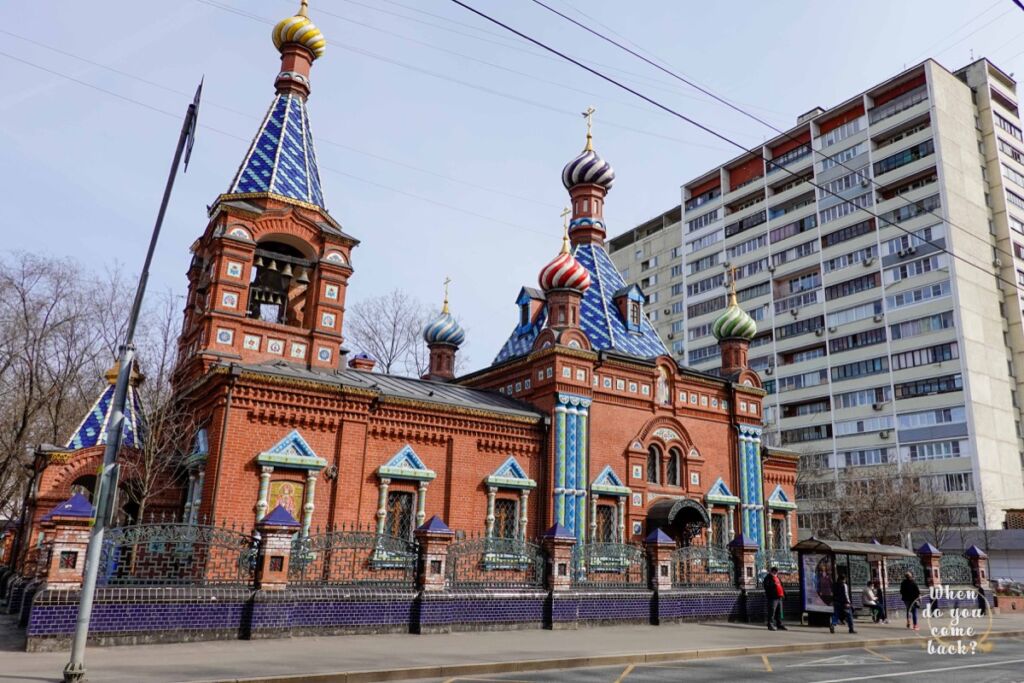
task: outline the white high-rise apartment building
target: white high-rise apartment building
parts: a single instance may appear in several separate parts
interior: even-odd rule
[[[865,468],[884,463],[915,463],[962,523],[1000,528],[1006,508],[1024,508],[1023,453],[1020,400],[1024,378],[1024,142],[1014,80],[984,58],[952,73],[931,59],[827,110],[813,109],[786,133],[682,185],[682,204],[610,241],[613,261],[650,299],[646,311],[681,363],[713,374],[719,366],[719,349],[710,325],[726,305],[726,278],[735,269],[739,301],[759,325],[748,356],[770,392],[764,413],[773,443],[798,451],[811,468]],[[816,527],[812,501],[829,490],[811,485],[797,492],[808,504],[799,519],[806,533]]]

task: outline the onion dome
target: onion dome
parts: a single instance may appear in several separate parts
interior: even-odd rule
[[[446,344],[457,347],[465,341],[465,332],[461,326],[449,312],[447,292],[447,283],[443,306],[440,314],[424,328],[423,338],[428,345],[441,344]]]
[[[546,291],[557,289],[573,289],[583,294],[591,285],[591,279],[590,272],[571,253],[567,235],[563,235],[563,242],[561,251],[555,258],[541,270],[538,279],[541,288]]]
[[[300,45],[312,52],[314,59],[323,56],[326,46],[326,40],[321,32],[311,21],[307,16],[308,5],[307,0],[302,0],[298,13],[294,16],[286,18],[277,23],[273,29],[272,36],[275,47],[280,51],[284,45],[292,43]]]
[[[730,286],[729,303],[723,314],[715,320],[712,326],[712,332],[719,341],[731,338],[743,339],[749,342],[756,335],[757,329],[756,323],[738,304],[734,284]]]
[[[580,154],[566,164],[562,172],[562,181],[567,190],[579,184],[596,184],[602,186],[606,191],[610,190],[614,182],[615,176],[613,168],[594,151],[592,142],[591,117],[594,111],[591,107],[584,114],[587,119],[587,134],[585,148]]]

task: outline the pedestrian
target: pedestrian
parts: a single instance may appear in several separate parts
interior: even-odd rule
[[[772,631],[777,630],[788,630],[782,620],[782,600],[784,596],[784,590],[778,575],[778,568],[773,566],[763,580],[763,588],[765,593],[767,604],[767,628]]]
[[[852,602],[848,584],[845,576],[840,574],[833,588],[833,612],[829,628],[831,633],[835,633],[835,628],[838,623],[845,621],[848,625],[849,633],[856,633],[854,626],[852,611]]]
[[[987,614],[988,608],[987,601],[985,595],[984,589],[982,585],[980,577],[977,572],[972,573],[973,582],[972,580],[973,586],[977,594],[977,608],[982,616],[983,615]]]
[[[870,610],[873,623],[879,623],[881,613],[879,607],[878,597],[875,591],[875,588],[870,581],[865,586],[862,592],[862,604]]]
[[[911,628],[915,631],[919,631],[918,620],[918,614],[921,593],[918,584],[914,581],[912,573],[908,571],[900,585],[900,591],[901,597],[906,607],[906,628]]]
[[[881,580],[877,579],[874,582],[876,595],[878,603],[879,616],[879,620],[881,623],[888,624],[887,613],[886,595]]]

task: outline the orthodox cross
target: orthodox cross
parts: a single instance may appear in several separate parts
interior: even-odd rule
[[[448,304],[448,295],[449,285],[452,281],[450,277],[447,275],[444,281],[443,280],[444,292],[443,313],[449,313]]]
[[[580,114],[586,119],[587,131],[587,139],[586,150],[592,150],[592,117],[596,110],[593,106],[588,106],[588,108]]]

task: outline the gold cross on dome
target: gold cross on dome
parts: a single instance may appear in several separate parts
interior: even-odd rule
[[[560,215],[563,219],[563,224],[564,228],[568,229],[568,218],[571,214],[569,207],[564,207],[564,208]]]
[[[443,313],[449,313],[448,302],[448,297],[449,285],[453,280],[447,276],[443,282],[444,290]]]
[[[592,118],[596,110],[593,106],[588,106],[588,108],[580,114],[586,119],[587,131],[586,151],[592,151]]]

